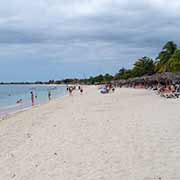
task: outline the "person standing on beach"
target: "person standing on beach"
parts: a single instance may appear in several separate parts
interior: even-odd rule
[[[35,102],[34,98],[34,94],[32,90],[31,92],[31,98],[32,106],[34,106]]]
[[[80,92],[82,96],[83,93],[83,88],[80,88]]]
[[[50,102],[51,99],[51,91],[48,92],[48,98]]]
[[[72,96],[72,91],[73,91],[72,87],[69,87],[69,95]]]

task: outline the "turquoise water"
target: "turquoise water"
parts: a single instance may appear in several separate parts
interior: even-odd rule
[[[30,92],[33,91],[34,94],[38,96],[37,97],[35,100],[35,105],[41,104],[45,103],[49,101],[48,97],[48,93],[50,90],[52,99],[62,96],[66,94],[66,87],[64,86],[57,86],[39,85],[0,85],[0,116],[8,114],[8,113],[16,111],[27,108],[32,106],[31,100],[31,96]],[[22,99],[22,103],[17,104],[16,102],[20,99]]]

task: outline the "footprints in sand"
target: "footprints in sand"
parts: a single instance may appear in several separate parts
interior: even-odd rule
[[[14,174],[10,177],[13,178],[17,177],[16,176],[16,174]]]
[[[55,153],[53,154],[56,156],[59,154]]]
[[[28,139],[31,138],[31,134],[29,133],[26,134]]]

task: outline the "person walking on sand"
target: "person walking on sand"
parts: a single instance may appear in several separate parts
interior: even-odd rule
[[[69,95],[71,96],[72,95],[72,91],[73,91],[72,87],[69,87]]]
[[[83,93],[83,88],[80,88],[80,92],[82,96]]]
[[[34,94],[32,90],[31,93],[30,92],[31,95],[31,99],[32,105],[33,107],[35,103]]]

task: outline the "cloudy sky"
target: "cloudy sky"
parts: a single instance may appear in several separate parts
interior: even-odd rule
[[[0,81],[29,81],[55,79],[60,79],[70,77],[86,77],[106,72],[110,73],[114,73],[122,67],[130,68],[136,59],[146,55],[154,58],[160,50],[166,41],[173,40],[180,46],[179,34],[180,26],[180,2],[176,0],[167,1],[167,0],[79,0],[33,0],[29,1],[23,0],[0,0]]]

